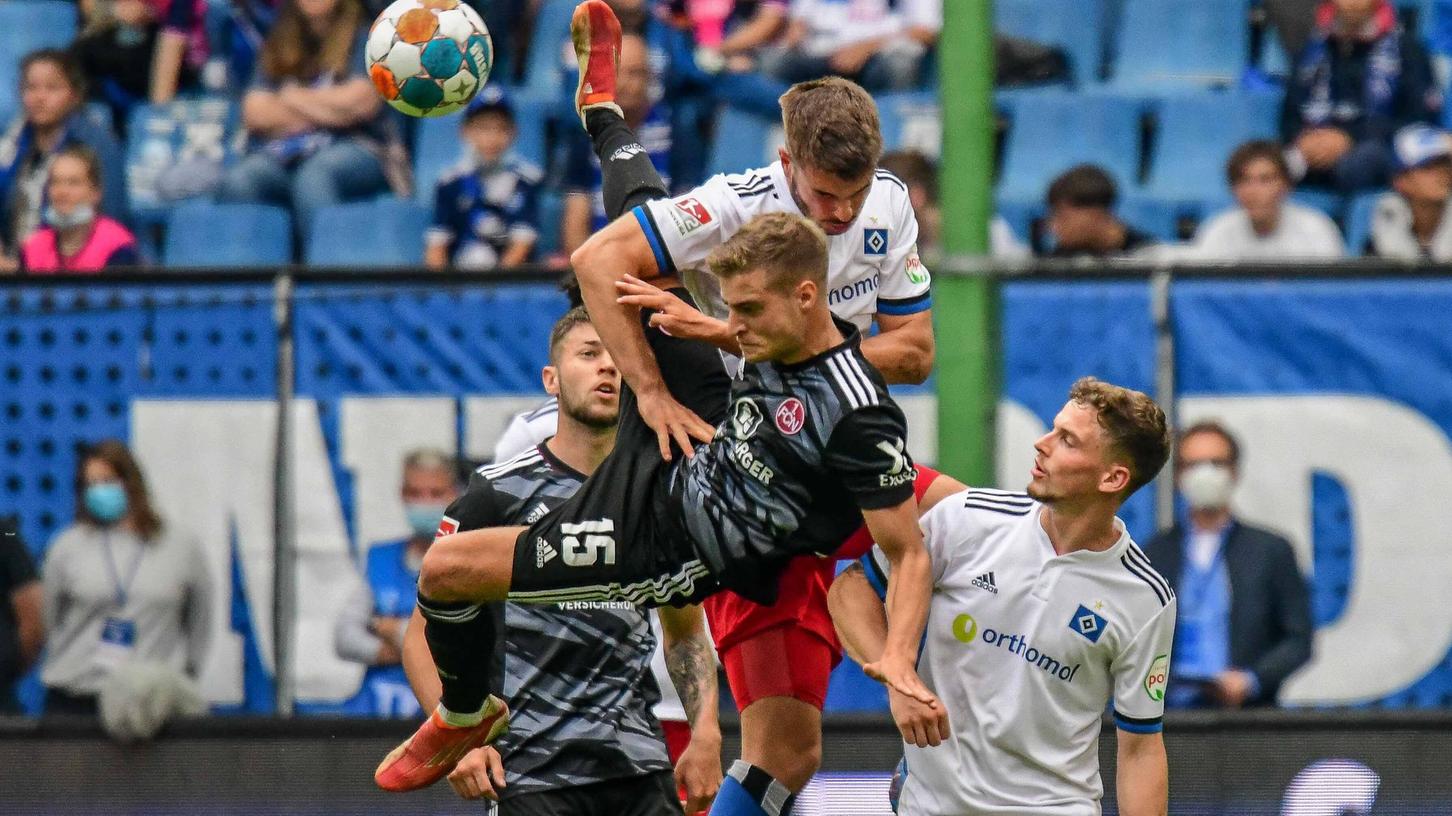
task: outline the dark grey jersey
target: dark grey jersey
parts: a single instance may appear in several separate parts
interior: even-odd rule
[[[770,604],[775,600],[778,573],[788,558],[807,553],[829,556],[862,524],[861,511],[895,506],[913,495],[914,467],[904,447],[907,432],[902,412],[893,401],[880,374],[861,356],[859,335],[851,324],[836,320],[847,341],[821,354],[796,364],[746,364],[731,389],[729,414],[712,441],[698,448],[694,458],[676,465],[671,476],[671,499],[702,560],[722,584],[759,603]]]
[[[502,645],[502,695],[511,707],[510,729],[497,743],[507,775],[502,797],[583,785],[672,769],[659,724],[651,710],[661,695],[649,669],[655,641],[645,610],[627,603],[586,603],[552,605],[499,604],[505,629]],[[467,490],[446,512],[443,530],[455,524],[459,530],[534,523],[575,493],[585,477],[562,463],[543,444],[507,462],[478,469]]]

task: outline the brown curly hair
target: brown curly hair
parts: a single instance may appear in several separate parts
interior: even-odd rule
[[[1093,377],[1083,377],[1074,383],[1068,396],[1071,402],[1095,410],[1099,426],[1104,429],[1115,451],[1129,460],[1130,481],[1123,495],[1127,497],[1155,478],[1168,459],[1171,445],[1171,434],[1164,411],[1147,394],[1108,383]]]

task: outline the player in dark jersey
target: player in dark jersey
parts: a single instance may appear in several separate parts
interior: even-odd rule
[[[419,607],[426,621],[425,633],[443,684],[442,702],[414,736],[394,750],[377,769],[374,780],[387,790],[412,790],[442,778],[464,752],[497,736],[507,715],[503,702],[488,695],[488,671],[478,658],[478,644],[496,637],[489,616],[477,614],[482,601],[505,599],[532,603],[619,599],[652,605],[693,602],[728,587],[751,598],[770,603],[780,569],[795,554],[833,552],[863,521],[893,563],[889,645],[880,661],[865,667],[872,675],[929,706],[942,707],[916,676],[915,665],[930,581],[913,495],[915,469],[903,448],[906,426],[880,375],[861,356],[857,331],[828,312],[825,288],[827,242],[821,230],[801,216],[776,213],[757,217],[707,260],[717,278],[746,362],[731,389],[731,418],[688,456],[670,456],[636,410],[632,391],[625,390],[615,450],[575,496],[528,528],[498,528],[444,536],[433,544],[421,570]],[[690,410],[718,410],[679,388],[699,375],[702,343],[677,341],[654,330],[642,333],[669,389]],[[781,785],[762,771],[738,782],[764,802],[788,795]]]
[[[448,776],[452,786],[464,798],[499,798],[502,816],[568,813],[574,816],[681,814],[663,736],[651,709],[660,696],[649,670],[655,642],[645,610],[623,601],[558,605],[495,604],[485,609],[504,630],[502,661],[490,686],[501,689],[511,708],[511,729],[493,746],[475,750]],[[560,400],[558,432],[544,443],[508,461],[481,468],[472,476],[468,491],[446,510],[440,533],[532,522],[569,499],[612,449],[618,415],[619,376],[583,309],[573,309],[558,321],[551,334],[550,363],[542,372],[545,389]],[[660,609],[667,665],[692,725],[692,738],[675,771],[694,807],[706,805],[722,778],[714,659],[700,608]],[[430,711],[439,703],[440,685],[422,632],[423,620],[417,615],[405,638],[405,665],[422,707]]]

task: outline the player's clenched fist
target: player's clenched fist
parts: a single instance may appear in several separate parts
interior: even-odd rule
[[[497,750],[491,746],[485,746],[469,752],[446,778],[455,792],[464,799],[475,800],[482,798],[497,800],[499,790],[505,787],[505,777],[501,759]]]

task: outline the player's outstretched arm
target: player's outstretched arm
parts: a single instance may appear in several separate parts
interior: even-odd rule
[[[886,600],[888,631],[883,653],[879,659],[862,667],[868,675],[925,704],[942,706],[918,678],[915,668],[919,643],[924,630],[932,587],[930,562],[918,523],[918,507],[912,496],[891,508],[863,511],[864,519],[870,532],[890,563]]]
[[[1135,734],[1118,728],[1117,733],[1117,792],[1120,815],[1125,816],[1165,816],[1168,812],[1168,774],[1167,759],[1162,733]]]
[[[617,282],[618,302],[639,308],[655,310],[649,319],[650,325],[673,337],[706,342],[728,353],[739,356],[741,352],[739,343],[726,322],[706,315],[674,295],[644,280],[629,276],[625,280]]]
[[[848,654],[860,664],[867,665],[880,659],[886,643],[888,627],[884,607],[860,564],[852,564],[836,577],[829,591],[828,604],[836,630]],[[949,736],[949,724],[944,706],[931,707],[889,688],[889,701],[893,718],[905,742],[921,747],[937,746]]]
[[[663,458],[670,459],[670,443],[673,439],[689,457],[693,449],[692,437],[704,442],[714,436],[714,428],[679,403],[670,395],[639,321],[637,307],[617,302],[616,283],[630,276],[645,278],[653,276],[658,268],[648,241],[639,223],[631,216],[618,219],[596,234],[572,254],[571,259],[591,320],[625,381],[635,393],[641,417],[657,434]]]
[[[863,339],[861,346],[862,353],[879,371],[889,384],[919,384],[925,381],[931,373],[935,358],[935,344],[931,311],[927,310],[908,315],[891,315],[879,313],[876,318],[879,334]]]
[[[699,605],[678,608],[660,607],[657,611],[661,624],[667,669],[685,710],[691,733],[690,743],[680,757],[675,770],[677,784],[687,793],[686,812],[695,813],[709,807],[723,780],[721,761],[721,734],[717,712],[718,692],[715,653],[706,626],[704,613]]]

